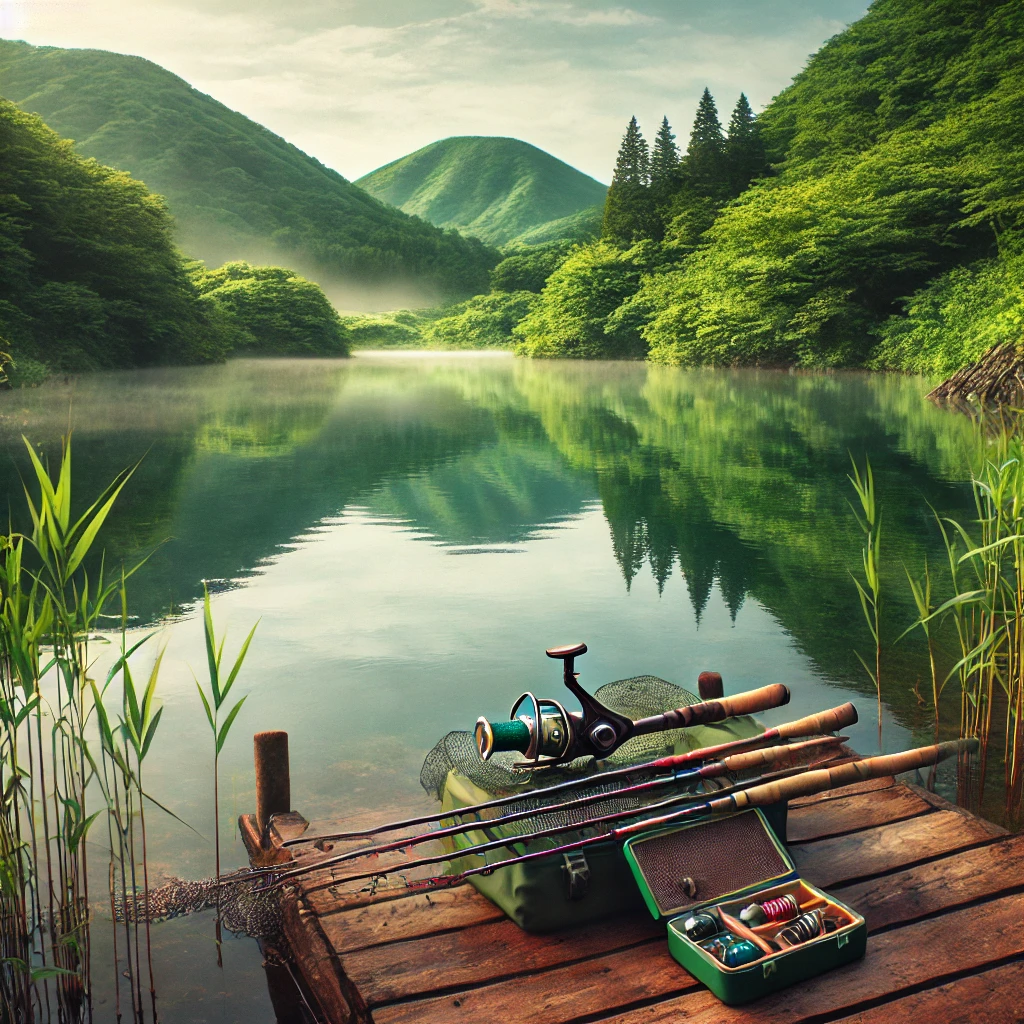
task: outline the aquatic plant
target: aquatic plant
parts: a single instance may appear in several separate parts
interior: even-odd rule
[[[207,658],[210,694],[209,699],[196,676],[196,686],[213,736],[213,770],[215,861],[215,877],[219,884],[221,877],[219,799],[219,758],[231,728],[247,697],[244,696],[228,709],[224,718],[220,715],[228,702],[228,698],[239,673],[258,624],[254,625],[243,643],[232,667],[225,678],[221,668],[226,635],[217,643],[211,609],[209,590],[204,581],[204,635]],[[221,920],[218,885],[218,898],[215,928],[218,953],[218,964],[221,965]]]
[[[864,616],[874,643],[874,663],[873,667],[857,652],[858,659],[875,685],[877,696],[879,746],[881,746],[882,728],[881,667],[881,574],[880,570],[881,520],[876,498],[874,479],[870,461],[866,459],[863,474],[852,457],[853,471],[849,479],[855,490],[861,509],[861,514],[854,507],[854,514],[864,535],[862,551],[863,583],[854,575],[854,580]]]
[[[77,520],[72,518],[72,463],[70,438],[65,439],[57,476],[52,480],[35,449],[26,441],[38,496],[25,492],[33,529],[26,535],[13,530],[0,538],[0,935],[0,1006],[4,1020],[30,1021],[42,1018],[79,1019],[91,1004],[88,855],[89,832],[105,811],[109,825],[111,898],[113,904],[115,873],[120,872],[122,889],[137,870],[132,820],[143,796],[138,770],[160,719],[154,704],[156,671],[141,702],[128,686],[126,652],[120,660],[126,716],[112,726],[101,696],[113,680],[113,670],[101,691],[90,677],[91,649],[108,605],[118,593],[126,610],[125,575],[109,580],[102,561],[92,574],[86,567],[99,532],[133,471],[121,472]],[[134,1011],[141,1014],[139,979],[139,935],[128,930],[127,965]],[[140,744],[133,769],[127,755],[132,729]],[[90,807],[97,790],[102,797],[96,811]],[[100,744],[89,724],[95,717]]]
[[[979,806],[984,792],[994,720],[998,711],[1003,716],[1003,752],[1006,819],[1019,824],[1024,783],[1024,444],[1021,413],[1001,411],[983,416],[978,421],[979,458],[970,480],[976,511],[975,521],[966,525],[949,517],[938,520],[947,552],[953,596],[928,616],[920,616],[924,623],[950,616],[955,625],[960,657],[946,678],[957,677],[961,690],[960,735],[980,739],[978,762],[962,762],[958,783],[964,803]]]

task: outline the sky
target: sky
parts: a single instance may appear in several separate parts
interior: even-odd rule
[[[823,42],[865,13],[866,0],[507,0],[151,0],[0,0],[0,36],[42,45],[99,48],[142,56],[166,67],[202,91],[250,117],[351,179],[441,138],[458,135],[507,135],[531,142],[606,183],[627,121],[635,113],[649,141],[664,114],[684,142],[703,87],[712,89],[724,123],[741,90],[758,111],[783,87]]]

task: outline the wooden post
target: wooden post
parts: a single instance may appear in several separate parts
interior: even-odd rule
[[[699,696],[704,700],[716,700],[722,698],[724,694],[723,682],[722,677],[719,673],[711,671],[700,672],[698,679]]]
[[[275,730],[256,733],[254,737],[254,756],[256,783],[256,818],[260,836],[267,837],[269,823],[272,815],[291,811],[290,772],[287,732]]]

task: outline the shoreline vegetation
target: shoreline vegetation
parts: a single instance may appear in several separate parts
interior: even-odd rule
[[[668,365],[851,367],[947,376],[1002,342],[1020,343],[1024,333],[1024,129],[1016,113],[1024,100],[1024,9],[1011,2],[876,0],[863,18],[828,42],[759,116],[741,94],[725,130],[709,91],[700,100],[685,154],[681,156],[667,118],[649,148],[634,117],[626,129],[606,202],[600,238],[565,247],[517,306],[500,280],[505,262],[492,270],[492,290],[453,315],[452,332],[462,345],[491,343],[499,333],[517,354],[535,357],[647,359]],[[389,321],[401,322],[407,342],[414,318],[403,314],[380,317],[381,338],[401,335]],[[424,344],[435,345],[446,317],[431,313],[420,329]],[[505,251],[506,261],[540,260],[550,246]],[[508,331],[504,326],[525,307],[526,311]]]
[[[179,253],[167,203],[138,180],[81,156],[40,120],[4,100],[0,106],[0,235],[6,271],[0,285],[0,350],[14,357],[7,376],[12,384],[34,384],[48,375],[105,367],[217,361],[232,353],[344,355],[350,347],[503,348],[535,358],[642,359],[679,366],[850,367],[948,376],[1002,342],[1020,343],[1024,329],[1024,8],[1011,0],[875,0],[864,17],[826,43],[760,115],[741,93],[725,127],[708,89],[700,100],[684,154],[666,117],[649,147],[634,117],[622,141],[598,232],[592,209],[564,218],[568,237],[527,244],[520,237],[497,252],[477,240],[465,281],[490,288],[464,299],[450,289],[448,304],[380,313],[336,313],[318,285],[292,271],[237,260],[209,270]],[[460,149],[475,154],[509,139],[452,140],[398,162],[405,191],[414,196],[424,154],[443,153],[448,177],[461,182]],[[0,77],[42,103],[43,70],[27,44],[2,43]],[[100,51],[47,51],[65,94]],[[51,97],[53,116],[72,125],[81,110]],[[143,61],[140,68],[167,87],[184,84]],[[156,161],[154,181],[171,165]]]

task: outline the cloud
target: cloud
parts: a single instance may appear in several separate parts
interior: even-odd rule
[[[455,135],[507,135],[525,139],[606,181],[626,122],[635,113],[650,131],[665,113],[684,140],[701,90],[708,85],[719,101],[724,118],[742,89],[757,109],[781,89],[820,43],[863,12],[867,0],[724,0],[710,5],[692,0],[374,0],[290,0],[223,0],[214,6],[202,0],[80,0],[71,4],[47,0],[4,0],[4,34],[41,44],[96,47],[144,56],[164,66],[352,178],[440,138]]]

